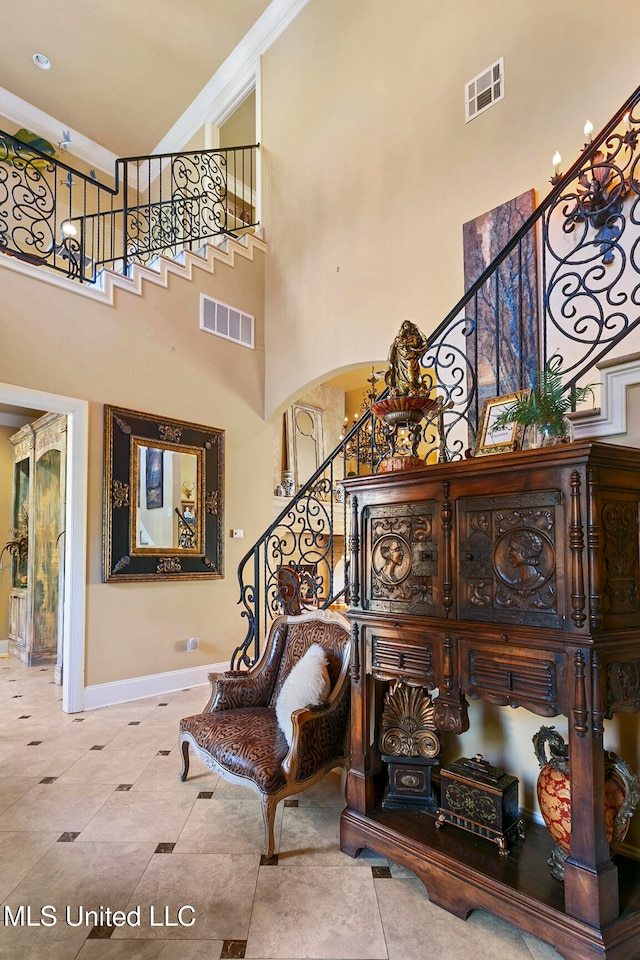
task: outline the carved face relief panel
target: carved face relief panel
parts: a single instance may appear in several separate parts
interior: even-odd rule
[[[558,587],[563,581],[557,566],[563,562],[556,554],[556,529],[564,522],[559,493],[553,490],[501,497],[465,498],[458,502],[459,559],[460,577],[459,615],[463,618],[519,623],[525,615],[528,623],[551,626],[561,626],[561,618],[558,614]]]
[[[367,556],[371,558],[367,578],[365,603],[368,609],[390,612],[416,613],[434,615],[434,586],[437,590],[437,541],[434,536],[434,504],[430,502],[397,506],[372,506],[367,512],[367,535],[370,541]]]
[[[498,536],[494,547],[493,560],[494,569],[502,587],[506,587],[507,591],[524,592],[537,590],[543,587],[552,577],[555,566],[555,557],[553,544],[544,532],[533,527],[522,526],[512,530],[508,530]]]
[[[375,545],[372,557],[372,565],[375,575],[387,586],[394,586],[403,582],[411,571],[411,555],[409,543],[402,536],[382,536]]]

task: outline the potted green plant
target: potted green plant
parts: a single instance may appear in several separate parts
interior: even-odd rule
[[[531,391],[525,392],[496,419],[494,427],[503,427],[513,423],[518,423],[531,428],[528,439],[530,447],[549,446],[573,441],[573,426],[567,414],[575,408],[577,404],[594,397],[593,384],[582,387],[571,386],[567,391],[563,386],[564,373],[561,367],[562,359],[557,354],[549,359],[544,369],[537,372],[535,384]]]

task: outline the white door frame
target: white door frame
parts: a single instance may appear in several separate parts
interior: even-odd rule
[[[57,395],[0,382],[0,403],[38,409],[67,415],[67,472],[66,521],[63,614],[63,689],[62,709],[69,713],[82,711],[84,703],[84,673],[86,618],[86,567],[89,424],[89,401]]]

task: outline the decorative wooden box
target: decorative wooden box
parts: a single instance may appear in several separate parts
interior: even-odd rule
[[[509,854],[508,842],[518,837],[524,838],[523,822],[519,817],[518,790],[518,780],[485,761],[480,753],[470,759],[462,758],[441,770],[441,801],[436,826],[440,828],[449,823],[488,839],[498,844],[500,854],[505,856]]]
[[[423,809],[433,813],[437,810],[437,802],[432,789],[431,780],[432,769],[438,765],[438,760],[433,758],[394,756],[382,755],[382,760],[388,764],[389,778],[389,787],[382,804],[383,808],[412,808]]]

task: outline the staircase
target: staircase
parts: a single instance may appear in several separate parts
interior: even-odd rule
[[[566,387],[603,381],[593,416],[577,418],[576,436],[605,436],[620,431],[626,386],[638,381],[639,358],[620,360],[640,322],[640,91],[638,87],[564,174],[557,173],[551,182],[553,188],[429,337],[429,345],[422,358],[430,387],[447,407],[443,416],[444,451],[438,455],[438,434],[432,421],[424,424],[422,440],[427,463],[437,458],[461,460],[474,446],[483,400],[532,386],[534,374],[555,354],[561,357]],[[293,610],[312,603],[324,608],[344,598],[351,514],[340,483],[346,475],[376,472],[385,451],[370,412],[363,415],[324,463],[292,499],[239,564],[240,602],[247,627],[245,638],[232,655],[231,668],[251,665],[259,657],[261,641],[271,620],[284,609]],[[530,259],[537,260],[537,281],[530,292],[522,280]],[[480,362],[492,377],[479,377]],[[537,338],[537,350],[522,350]]]
[[[24,263],[58,273],[80,285],[114,286],[114,275],[133,279],[135,267],[158,267],[156,273],[166,273],[168,262],[202,250],[207,244],[240,236],[258,225],[256,179],[258,145],[118,159],[112,185],[99,182],[93,170],[87,175],[59,160],[45,142],[30,143],[0,131],[0,251]],[[152,276],[139,272],[136,284],[142,276]]]

